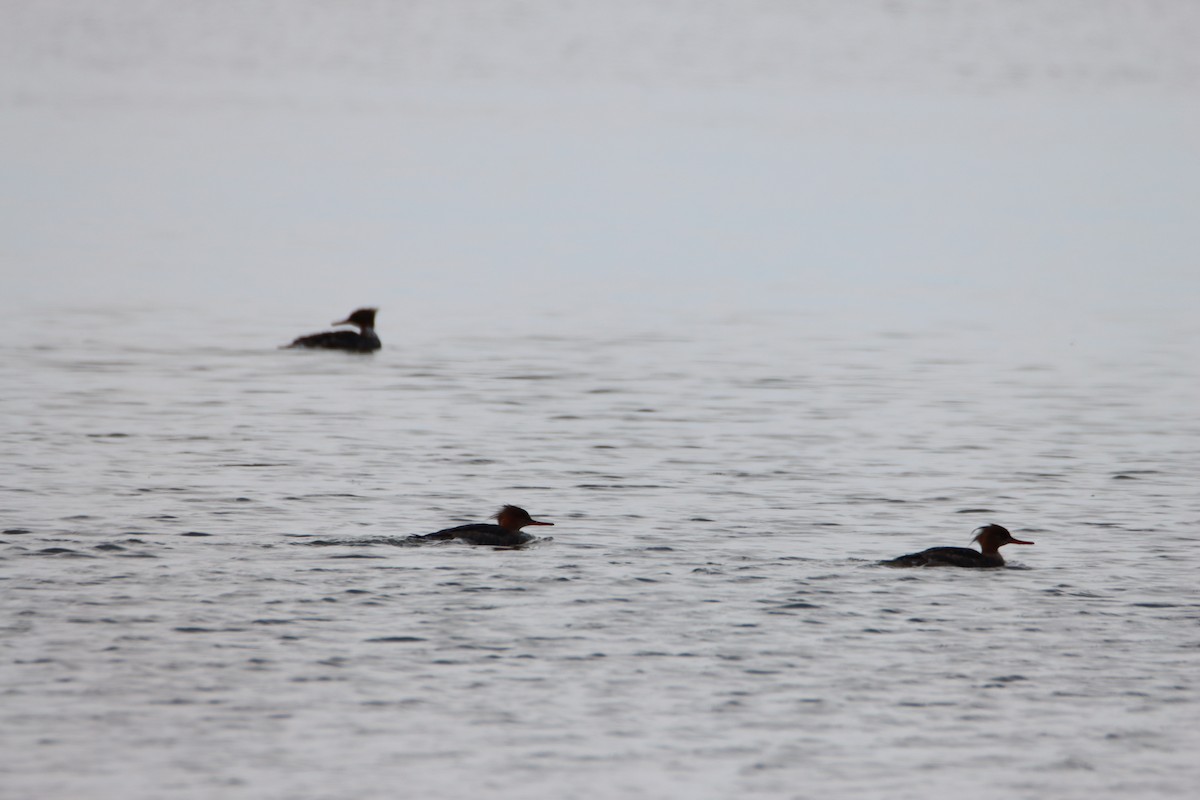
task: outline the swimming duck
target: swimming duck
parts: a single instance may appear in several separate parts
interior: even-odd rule
[[[335,325],[352,325],[359,328],[358,332],[342,330],[325,332],[299,337],[286,347],[292,348],[296,347],[334,349],[361,353],[372,352],[381,348],[381,342],[374,329],[377,308],[361,308],[356,310],[344,320],[331,323]]]
[[[521,528],[529,526],[553,526],[555,523],[534,520],[526,510],[512,505],[505,505],[493,516],[497,524],[478,523],[462,525],[427,534],[410,537],[415,540],[429,541],[458,539],[474,545],[513,546],[527,543],[537,537],[523,532]]]
[[[1003,567],[1005,562],[999,551],[1000,547],[1007,544],[1030,545],[1035,543],[1014,538],[1009,531],[1000,525],[990,524],[976,529],[972,541],[980,543],[981,551],[962,547],[936,547],[882,562],[886,565],[900,567],[929,566],[952,566],[974,568],[986,568]]]

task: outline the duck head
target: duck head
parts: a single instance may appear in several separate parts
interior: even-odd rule
[[[335,325],[352,325],[362,328],[374,328],[377,308],[361,308],[356,310],[344,320],[331,323]]]
[[[983,554],[996,554],[1000,547],[1007,544],[1034,545],[1032,541],[1018,540],[1006,528],[995,524],[989,524],[976,529],[972,541],[979,543]]]
[[[553,526],[555,523],[534,520],[527,511],[519,507],[511,505],[504,505],[494,516],[498,525],[506,530],[518,530],[527,526]]]

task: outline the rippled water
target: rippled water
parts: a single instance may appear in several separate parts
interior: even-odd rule
[[[1188,796],[1195,785],[1199,597],[1195,584],[1199,431],[1189,404],[1198,376],[1183,345],[1140,364],[1095,365],[963,359],[938,335],[881,333],[848,339],[810,337],[779,316],[676,326],[681,335],[456,337],[367,356],[285,351],[226,332],[204,346],[138,347],[118,340],[168,323],[155,312],[124,312],[92,339],[6,349],[4,504],[4,726],[7,796],[458,796],[466,790],[500,796],[928,796]],[[992,519],[1035,541],[1000,571],[892,570],[873,561],[935,544],[965,544],[970,528]],[[557,523],[550,538],[518,552],[458,545],[402,546],[404,535],[480,518],[511,501]]]
[[[1192,4],[1053,4],[1062,14],[1005,4],[756,4],[668,4],[449,3],[243,4],[223,17],[205,3],[7,4],[1,37],[0,262],[0,798],[731,798],[1193,798],[1200,783],[1200,604],[1195,547],[1200,536],[1196,196],[1196,12]],[[509,502],[557,525],[521,550],[410,543],[406,536],[484,518]],[[1037,545],[1007,548],[1005,570],[890,570],[877,561],[936,545],[963,545],[987,521]],[[362,304],[379,304],[383,350],[368,357],[277,348]]]

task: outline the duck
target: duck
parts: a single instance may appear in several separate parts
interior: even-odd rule
[[[345,319],[331,324],[336,325],[351,325],[359,328],[358,332],[344,330],[323,332],[299,337],[284,347],[291,348],[301,347],[306,348],[332,349],[360,353],[374,352],[381,348],[381,341],[374,329],[377,308],[358,308]]]
[[[536,537],[520,529],[531,526],[554,526],[552,522],[535,520],[525,509],[512,505],[504,505],[492,518],[496,520],[496,524],[478,523],[462,525],[445,529],[432,533],[409,537],[415,541],[430,541],[457,540],[476,545],[499,546],[517,546],[533,541]]]
[[[1005,562],[998,549],[1006,544],[1033,545],[1035,542],[1016,539],[1006,528],[996,524],[989,524],[976,529],[972,541],[979,543],[981,551],[963,547],[936,547],[881,562],[885,565],[897,567],[940,566],[950,566],[972,568],[995,568],[1004,566]]]

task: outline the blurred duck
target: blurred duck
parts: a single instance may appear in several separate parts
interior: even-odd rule
[[[936,547],[882,562],[886,565],[900,567],[933,566],[950,566],[974,568],[991,568],[1004,566],[1005,562],[998,549],[1007,544],[1030,545],[1035,543],[1014,538],[1008,530],[999,525],[990,524],[976,529],[972,541],[980,543],[981,551],[962,547]]]
[[[374,329],[377,308],[359,308],[343,320],[331,324],[338,325],[352,325],[358,327],[358,332],[343,330],[325,332],[299,337],[286,347],[296,347],[334,349],[361,353],[372,352],[381,348],[381,342]]]
[[[534,540],[535,536],[522,532],[521,529],[528,526],[553,526],[554,523],[534,520],[526,510],[512,505],[505,505],[494,516],[496,524],[477,523],[458,526],[423,535],[409,537],[414,540],[430,541],[455,539],[478,545],[503,546],[515,546]]]

